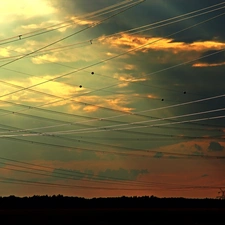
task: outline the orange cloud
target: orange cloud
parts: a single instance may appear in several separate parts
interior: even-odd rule
[[[191,66],[193,67],[210,67],[221,66],[225,65],[225,62],[220,62],[222,63],[196,63]]]
[[[151,37],[147,38],[147,37],[138,36],[127,34],[121,34],[120,36],[110,37],[109,38],[105,37],[100,38],[99,40],[100,42],[109,44],[114,47],[125,46],[132,48],[139,48],[140,46],[141,51],[151,50],[172,51],[175,53],[187,51],[195,51],[199,52],[209,50],[220,50],[224,48],[225,48],[225,43],[216,41],[205,41],[199,42],[201,41],[195,42],[190,44],[182,42],[174,42],[174,40],[170,38],[171,39],[159,37]]]
[[[92,112],[97,111],[99,107],[97,106],[87,106],[82,109],[87,112]]]
[[[114,77],[115,78],[119,80],[119,81],[126,82],[118,85],[121,87],[128,86],[128,83],[145,81],[148,79],[146,78],[136,78],[131,75],[127,74],[119,75],[120,74],[115,74]]]
[[[137,67],[136,66],[131,64],[127,64],[123,67],[127,70],[133,70]]]

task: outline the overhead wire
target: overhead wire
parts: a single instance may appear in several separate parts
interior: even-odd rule
[[[110,184],[111,183],[117,185],[128,185],[128,183],[130,187],[139,186],[145,187],[145,188],[149,187],[149,188],[154,186],[161,185],[169,187],[171,187],[176,186],[173,188],[189,188],[194,186],[189,185],[181,184],[177,184],[161,182],[144,181],[132,180],[124,178],[117,178],[108,176],[98,175],[100,174],[95,175],[88,173],[78,172],[74,171],[70,171],[63,169],[56,169],[52,167],[38,165],[29,163],[28,165],[34,166],[39,168],[35,168],[27,166],[26,165],[28,164],[17,160],[12,160],[4,158],[4,160],[11,161],[15,161],[20,164],[22,164],[22,166],[17,164],[8,163],[4,163],[4,165],[9,166],[18,167],[16,168],[30,169],[28,170],[30,171],[17,169],[9,168],[7,167],[2,169],[4,169],[19,172],[34,174],[44,176],[54,177],[59,178],[71,180],[77,180],[82,179],[82,181],[87,181],[91,182],[95,181],[97,183]],[[88,179],[90,180],[85,180],[85,176],[92,177]],[[201,186],[199,187],[205,188],[209,188],[209,186]],[[47,168],[52,170],[53,171],[49,171],[45,169]],[[46,172],[47,173],[42,173],[42,172]],[[40,172],[36,171],[41,171],[41,174]],[[196,188],[199,186],[194,187]]]
[[[200,24],[204,22],[205,21],[201,22]],[[157,39],[156,43],[158,41]],[[214,16],[213,18],[215,18]],[[195,24],[194,26],[196,26]],[[169,36],[171,36],[170,34]],[[207,55],[206,57],[208,57]],[[219,14],[219,16],[220,16],[220,15]],[[216,17],[217,17],[217,16],[216,15]],[[210,18],[210,20],[211,20],[211,19]],[[207,19],[207,21],[208,21],[208,20]],[[172,33],[172,35],[173,35],[173,34]],[[148,42],[148,44],[149,44],[149,43]],[[217,53],[216,52],[216,54],[217,54]]]
[[[117,55],[93,64],[84,67],[68,73],[58,76],[48,80],[43,81],[38,83],[19,90],[2,95],[0,97],[3,97],[20,92],[43,84],[47,83],[51,81],[54,81],[60,78],[64,77],[73,73],[78,72],[91,67],[108,61],[119,57],[126,54],[130,53],[130,52],[139,50],[144,47],[150,44],[152,44],[161,40],[163,38],[161,38],[154,41],[129,50]],[[225,51],[225,48],[217,52],[211,53],[206,56],[203,56],[199,58],[185,62],[169,67],[151,73],[146,75],[151,75],[159,73],[179,66],[187,64],[191,62],[217,54],[220,52]],[[189,27],[176,32],[167,36],[167,37],[181,32],[185,30],[189,29],[212,19],[218,18],[217,17],[225,14],[225,13],[223,13],[221,14],[216,16]]]
[[[106,130],[108,131],[112,129],[116,128],[120,129],[122,127],[132,125],[136,125],[149,123],[162,121],[180,118],[193,116],[197,115],[201,115],[211,113],[223,111],[225,110],[225,108],[221,108],[217,109],[199,112],[186,114],[175,116],[168,117],[156,119],[154,121],[153,119],[149,120],[133,122],[120,124],[103,126],[94,128],[85,128],[73,130],[48,132],[43,133],[43,135],[65,134],[77,133],[85,131],[90,132],[98,130],[102,131]],[[42,134],[23,134],[25,133],[22,134],[2,135],[0,135],[0,137],[23,136],[38,136]],[[182,123],[186,121],[176,121],[174,122],[170,122],[166,124],[173,124]],[[213,118],[217,118],[218,117],[207,117],[207,119]],[[146,125],[142,126],[142,125],[137,128],[141,128],[145,127]],[[78,124],[81,122],[76,122],[73,124]],[[156,126],[160,126],[162,124],[156,124]],[[86,123],[91,122],[89,121],[85,121]],[[224,118],[223,116],[222,116],[218,118]],[[151,126],[155,126],[155,124],[151,125]],[[126,128],[129,129],[130,129],[130,127]],[[147,125],[147,127],[149,127],[149,125]]]
[[[95,41],[102,41],[108,38],[116,36],[123,34],[129,33],[131,31],[135,31],[130,33],[132,34],[141,33],[141,32],[158,28],[165,26],[167,26],[171,24],[179,22],[199,16],[219,10],[224,9],[225,7],[225,6],[221,7],[211,10],[188,17],[183,18],[181,19],[166,23],[163,22],[165,22],[169,21],[182,17],[207,9],[214,7],[218,5],[224,4],[225,3],[221,3],[213,6],[208,7],[198,10],[193,11],[188,13],[177,16],[171,18],[156,22],[134,28],[128,30],[115,33],[101,37],[91,39],[92,43]],[[75,45],[75,46],[78,45],[88,43],[88,46],[90,43],[90,39],[85,41],[84,41],[73,44],[68,45],[45,50],[38,51],[42,53],[41,54],[48,52],[50,52],[53,50],[62,49],[64,52],[64,48],[69,48],[70,51],[71,49],[71,47]],[[18,55],[14,56],[11,56],[2,58],[3,59],[9,59],[17,57],[21,57],[23,55]],[[31,54],[33,55],[29,57],[34,57],[35,54]],[[157,24],[161,24],[161,25],[155,26],[152,25],[157,25]],[[165,23],[163,24],[160,23]],[[150,28],[145,28],[148,27]]]
[[[210,189],[214,188],[216,189],[220,187],[214,187],[216,186],[206,185],[196,185],[178,184],[162,182],[143,181],[131,180],[105,176],[99,175],[97,175],[96,179],[97,183],[104,183],[104,180],[105,181],[109,182],[106,184],[110,184],[110,182],[114,182],[115,185],[125,185],[129,184],[129,187],[141,186],[147,188],[147,187],[151,189],[154,187],[156,188],[165,187],[179,190],[180,189]],[[52,171],[47,171],[44,169],[51,169],[55,174],[59,174],[64,176],[58,176],[51,174],[52,177],[62,178],[66,179],[70,179],[72,178],[73,180],[85,178],[82,176],[92,176],[92,180],[93,178],[93,174],[86,173],[73,171],[69,171],[64,169],[56,169],[60,172],[55,171],[55,168],[47,166],[43,166],[35,164],[23,162],[17,160],[13,160],[5,158],[0,158],[9,161],[10,161],[18,163],[23,165],[22,166],[17,164],[5,163],[6,166],[10,165],[14,167],[25,168],[25,169],[34,170],[34,171],[19,170],[11,168],[2,168],[9,170],[18,172],[22,172],[46,176],[49,176],[46,174],[41,173],[37,172],[33,172],[36,171],[46,172],[48,173]],[[42,182],[38,181],[37,184],[50,185],[57,186],[61,186],[61,184],[50,183]],[[92,186],[78,185],[74,186],[77,187],[84,187],[92,189]],[[13,181],[10,179],[6,179],[6,181]],[[120,187],[121,191],[125,189]],[[66,185],[62,187],[70,187]],[[33,166],[38,167],[38,169],[33,167]],[[16,179],[15,181],[22,181]],[[28,183],[31,183],[27,179]],[[32,166],[32,167],[28,167],[29,165]],[[25,180],[22,180],[23,183]],[[96,186],[93,187],[96,188]],[[101,188],[104,189],[104,187]]]
[[[101,150],[97,149],[71,146],[66,145],[49,143],[31,140],[19,139],[20,138],[10,137],[1,137],[7,140],[14,141],[18,142],[27,143],[49,147],[59,148],[60,149],[72,151],[83,151],[99,153],[103,154],[107,154],[123,156],[128,157],[126,156],[141,157],[148,157],[152,158],[156,157],[153,155],[145,155],[151,153],[149,154],[155,153],[153,154],[159,153],[159,151],[149,149],[149,148],[145,149],[130,147],[121,146],[109,145],[108,143],[108,146],[125,150],[126,151],[113,151]],[[190,159],[194,158],[209,159],[225,159],[225,156],[205,155],[188,154],[184,153],[170,152],[160,151],[160,153],[164,155],[165,156],[178,156]]]
[[[225,97],[225,94],[222,95],[214,96],[206,98],[195,100],[178,104],[161,107],[156,108],[152,109],[145,110],[137,112],[131,112],[133,113],[127,112],[129,113],[126,112],[122,114],[108,117],[104,118],[97,118],[76,122],[75,123],[71,122],[67,122],[63,125],[68,125],[68,124],[72,125],[79,124],[88,123],[96,121],[101,121],[114,119],[123,117],[127,115],[132,115],[143,116],[149,118],[149,117],[152,119],[147,121],[149,122],[152,122],[165,120],[169,120],[182,117],[185,117],[193,114],[194,113],[185,115],[183,115],[167,118],[158,118],[151,116],[140,114],[141,113],[151,112],[153,111],[164,110],[170,108],[174,108],[180,106],[188,105],[210,100],[217,99]],[[220,111],[224,109],[214,109],[216,110],[211,110],[203,112],[195,113],[194,115],[203,114],[207,114],[205,113],[216,111]],[[120,125],[118,126],[125,126],[137,123],[145,123],[146,121],[142,121],[140,122],[125,123]],[[22,113],[9,111],[9,113],[6,113],[6,115],[11,114],[16,114],[23,115],[21,114]],[[95,129],[111,128],[110,127],[110,126],[106,126],[108,127],[99,127]],[[64,126],[61,124],[59,125],[54,125],[56,126],[54,127],[62,126]],[[31,116],[33,115],[26,114],[25,115],[33,117]],[[152,120],[154,118],[156,118],[156,120]],[[53,126],[49,126],[52,128]]]
[[[26,57],[42,50],[58,43],[67,39],[84,31],[94,27],[116,16],[138,5],[144,1],[146,0],[139,0],[139,1],[132,4],[128,6],[124,9],[105,18],[95,23],[93,23],[82,29],[78,31],[74,32],[73,33],[48,44],[31,52],[23,55],[23,56],[20,57],[10,61],[10,62],[5,63],[1,65],[0,64],[0,68],[6,65],[10,64],[14,62],[22,59]]]
[[[222,117],[221,116],[221,118],[222,118]],[[18,180],[18,182],[19,182],[19,181]]]
[[[29,38],[39,35],[43,34],[60,29],[69,26],[74,23],[74,19],[84,19],[82,18],[88,19],[92,19],[96,17],[110,13],[116,10],[118,10],[131,5],[135,3],[128,3],[133,1],[134,0],[125,0],[125,1],[118,3],[115,4],[104,8],[81,16],[75,17],[72,19],[52,25],[46,27],[41,29],[38,29],[35,31],[24,33],[19,34],[19,35],[8,38],[1,40],[0,41],[1,42],[0,45],[2,45],[6,44],[23,40]],[[141,2],[144,0],[138,0],[135,2]],[[8,41],[7,40],[14,39],[16,38],[16,40]],[[34,35],[27,36],[25,36],[29,34],[33,34]],[[126,3],[127,3],[125,6],[121,6]],[[115,8],[119,6],[121,7],[117,8]],[[53,29],[48,29],[51,28],[54,27]],[[7,42],[2,42],[6,40]]]
[[[31,87],[25,88],[18,90],[21,91],[21,90],[25,90]],[[5,97],[6,95],[0,96],[0,97]],[[8,93],[11,94],[16,92]],[[55,80],[55,79],[52,79],[52,80]],[[35,85],[36,87],[37,85]],[[18,91],[15,91],[18,92]],[[158,72],[156,71],[156,72]],[[208,20],[207,20],[208,21]],[[202,22],[201,23],[202,23]],[[177,33],[177,32],[176,32]],[[211,55],[211,54],[210,55]],[[180,65],[180,64],[179,64]],[[64,75],[63,75],[64,76]],[[8,94],[7,95],[8,95]]]

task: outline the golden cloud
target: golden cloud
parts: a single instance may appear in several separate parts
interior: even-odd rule
[[[151,99],[158,99],[160,97],[156,97],[158,96],[152,94],[148,94],[147,97]]]
[[[191,66],[193,67],[212,67],[221,66],[225,65],[225,62],[220,62],[222,63],[196,63]]]
[[[66,99],[71,97],[84,91],[84,88],[80,89],[79,87],[75,87],[68,84],[62,83],[56,81],[52,81],[38,86],[39,87],[33,88],[38,92],[33,91],[22,91],[15,94],[10,95],[6,96],[3,98],[4,100],[20,102],[40,103],[40,104],[52,101],[53,99],[57,99],[57,95],[59,100],[63,97],[66,101],[60,101],[51,105],[55,105],[53,106],[65,105],[67,101],[66,100]],[[21,87],[28,87],[48,80],[54,78],[50,76],[45,76],[41,78],[35,77],[30,77],[24,81],[19,81],[15,80],[9,81],[9,83],[20,86]],[[6,95],[12,91],[7,88],[4,90],[2,90],[3,95],[6,94]],[[46,95],[42,95],[38,93],[39,90],[40,91],[46,93]],[[13,89],[12,92],[14,91]]]
[[[97,106],[92,106],[88,105],[90,106],[86,106],[82,109],[86,112],[92,112],[97,111],[99,107]]]
[[[136,67],[136,65],[131,64],[127,64],[123,67],[127,70],[134,70]]]
[[[114,78],[120,80],[118,81],[129,82],[127,83],[132,82],[136,82],[145,81],[148,79],[146,78],[136,78],[128,74],[120,75],[116,73],[114,76]]]
[[[225,43],[216,41],[204,41],[200,42],[200,41],[192,43],[176,42],[172,39],[165,38],[159,37],[148,37],[150,38],[145,37],[132,35],[128,34],[121,34],[120,36],[104,37],[99,38],[99,41],[105,44],[109,44],[114,47],[126,46],[132,48],[140,48],[141,51],[153,50],[170,51],[174,52],[174,53],[190,51],[195,51],[199,52],[209,50],[220,50],[224,48],[225,48]]]

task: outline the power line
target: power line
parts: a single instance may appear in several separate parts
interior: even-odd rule
[[[49,44],[35,50],[22,56],[4,64],[0,65],[0,68],[4,66],[12,63],[21,59],[25,58],[25,57],[44,49],[49,47],[55,44],[65,40],[73,36],[86,30],[94,27],[116,16],[134,7],[143,2],[143,0],[141,0],[136,3],[134,3],[126,8],[110,16],[99,21],[100,22],[93,23],[90,25],[82,29],[64,37]]]
[[[43,84],[47,83],[51,81],[54,81],[58,79],[69,75],[86,69],[103,63],[109,61],[134,51],[140,50],[141,49],[148,45],[155,43],[163,39],[161,38],[154,41],[149,43],[149,42],[145,44],[140,46],[124,52],[115,56],[102,60],[98,62],[84,67],[68,73],[61,75],[51,79],[47,80],[41,82],[27,87],[1,96],[0,97],[3,97],[20,92]],[[206,56],[201,57],[196,59],[181,63],[174,66],[169,67],[161,70],[156,71],[146,75],[151,75],[171,69],[197,60],[208,57],[209,56],[217,54],[220,52],[225,51],[225,49],[223,49],[219,51],[214,53],[209,54]],[[194,27],[198,25],[209,21],[225,14],[225,13],[223,13],[209,19],[202,21],[201,22],[188,27],[179,31],[178,31],[166,36],[167,37],[169,37],[182,32],[186,30]],[[26,56],[25,54],[24,57]]]
[[[10,168],[1,168],[4,169],[19,172],[35,174],[37,175],[48,176],[65,179],[72,180],[82,179],[82,181],[86,181],[91,182],[107,184],[113,183],[119,185],[129,185],[129,187],[142,186],[140,185],[145,186],[145,188],[157,187],[157,185],[162,186],[162,184],[164,188],[186,189],[192,188],[203,189],[208,188],[206,189],[217,188],[214,186],[197,186],[181,184],[167,183],[163,182],[141,181],[125,179],[114,177],[98,175],[92,175],[94,174],[73,171],[69,171],[64,169],[58,169],[51,167],[47,166],[43,166],[36,164],[23,162],[21,161],[4,158],[0,157],[2,159],[8,161],[14,162],[14,164],[10,163],[3,163],[8,166],[12,166],[18,168],[29,169],[29,171],[25,170],[16,169]],[[88,179],[90,180],[83,180],[84,176],[92,177]],[[22,166],[17,164],[15,164],[15,162],[21,164],[22,164]],[[45,170],[47,169],[51,169],[51,171]],[[48,185],[50,183],[44,183]],[[47,172],[43,174],[42,172]],[[39,168],[34,168],[34,167],[38,167]],[[33,166],[31,167],[28,166]],[[54,185],[56,184],[51,184]]]
[[[18,91],[9,93],[9,94],[16,93],[20,91],[30,89],[32,87],[37,86],[41,83],[25,88],[21,89]],[[40,84],[45,83],[50,81],[49,79],[48,81],[43,82]],[[0,97],[4,97],[8,95],[7,93],[6,95],[0,96]],[[53,78],[52,80],[51,78],[51,81],[57,79],[55,78]],[[158,71],[154,72],[156,73],[160,72]],[[65,74],[61,76],[59,77],[65,76]],[[182,64],[179,64],[175,66],[181,65]],[[128,52],[131,51],[130,49]],[[168,69],[171,68],[170,66]],[[165,68],[163,71],[166,70]],[[193,25],[196,26],[196,25],[197,24]],[[185,31],[187,29],[186,27]],[[212,55],[211,53],[210,56]],[[183,62],[182,65],[184,64]],[[214,16],[213,18],[215,18]],[[191,27],[193,27],[192,25]],[[176,31],[175,33],[177,33]],[[139,46],[138,48],[140,48]],[[124,54],[123,52],[122,54]],[[205,55],[204,57],[206,57]],[[189,60],[188,62],[190,62]],[[185,63],[187,63],[186,61]],[[89,65],[88,67],[90,67]],[[162,71],[161,69],[160,71]],[[68,75],[67,73],[66,75]]]
[[[102,8],[104,9],[99,10],[86,14],[82,16],[75,17],[72,19],[52,25],[49,26],[32,32],[25,33],[15,36],[1,40],[0,41],[1,42],[0,45],[2,45],[10,43],[19,41],[36,36],[43,34],[63,28],[70,26],[74,23],[74,19],[84,19],[82,18],[88,19],[92,19],[99,16],[110,13],[116,10],[122,9],[122,8],[130,6],[134,4],[135,3],[128,3],[133,1],[134,0],[127,0],[113,5],[108,7]],[[138,2],[142,2],[142,0],[138,0]],[[125,6],[121,6],[125,4],[126,3],[127,3]],[[33,34],[29,36],[27,36],[29,34]],[[12,40],[11,39],[15,39],[16,37],[16,40]],[[9,41],[6,40],[10,40],[12,41]],[[6,41],[8,42],[2,42],[5,41]],[[115,8],[118,7],[120,8]],[[53,29],[48,29],[51,28]]]
[[[225,3],[221,3],[213,6],[208,7],[198,10],[193,11],[188,13],[173,17],[168,19],[145,25],[134,28],[124,31],[119,32],[109,35],[107,35],[102,38],[100,37],[91,39],[92,43],[95,41],[101,41],[107,39],[107,38],[117,36],[121,34],[125,34],[130,32],[131,31],[135,31],[130,33],[132,34],[141,33],[141,32],[158,28],[165,26],[167,26],[171,24],[179,22],[199,16],[209,13],[217,11],[225,8],[225,6],[221,7],[211,10],[191,16],[183,18],[173,21],[170,20],[172,20],[201,11],[214,7],[218,5],[224,4]],[[46,52],[50,52],[53,50],[61,49],[64,50],[64,48],[69,48],[70,51],[72,46],[80,45],[81,44],[85,44],[85,43],[89,45],[90,41],[91,40],[85,40],[87,41],[78,42],[74,44],[67,45],[46,50],[42,51],[38,51],[42,53],[42,54]],[[23,55],[15,55],[17,56],[12,56],[1,58],[4,59],[9,59],[17,57],[21,57]],[[163,22],[168,22],[166,21],[172,21],[170,22],[166,23]],[[156,24],[160,24],[162,25],[158,25]],[[160,23],[164,23],[165,24],[162,24]],[[152,26],[155,25],[156,25],[158,26]],[[47,33],[49,31],[48,29]],[[30,56],[33,57],[35,56]]]
[[[168,120],[173,120],[179,118],[187,117],[190,116],[199,115],[217,112],[222,111],[224,111],[224,108],[221,108],[217,109],[205,111],[174,116],[166,118],[156,118],[154,121],[152,116],[146,116],[151,118],[151,120],[140,121],[136,122],[124,123],[117,125],[111,125],[93,128],[65,131],[59,131],[48,133],[45,134],[64,134],[72,132],[73,133],[77,133],[81,132],[82,133],[84,131],[91,132],[96,130],[103,131],[107,129],[107,131],[112,129],[114,128],[126,126],[138,124],[144,124],[150,122],[156,122]],[[156,111],[174,107],[176,107],[184,105],[188,105],[205,101],[209,101],[209,100],[221,98],[225,97],[225,94],[221,95],[192,101],[169,106],[152,109],[141,111],[141,113],[145,112]],[[63,125],[72,125],[78,124],[89,123],[97,120],[98,121],[102,121],[114,118],[122,117],[126,115],[122,114],[114,116],[113,116],[105,118],[85,120],[80,122],[73,122],[75,123],[68,122]],[[171,124],[182,123],[182,121],[173,121],[168,124]],[[143,115],[138,113],[138,114],[134,112],[130,114],[133,115],[141,116]],[[161,124],[154,124],[150,126],[161,126]],[[63,126],[61,125],[55,125],[55,127],[59,126]],[[138,127],[142,129],[145,125],[144,126]],[[19,136],[22,135],[26,135],[24,134],[20,134]],[[30,115],[26,114],[24,114],[28,116]],[[40,117],[43,118],[45,117]],[[28,129],[31,130],[33,129]]]

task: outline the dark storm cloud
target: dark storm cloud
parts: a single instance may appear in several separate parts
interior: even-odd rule
[[[210,142],[209,147],[208,145],[208,150],[211,151],[221,151],[225,148],[222,146],[221,145],[221,144],[217,142]]]
[[[88,179],[97,180],[115,180],[113,179],[120,180],[134,180],[140,175],[149,173],[146,169],[140,170],[133,169],[129,170],[128,170],[121,168],[120,168],[117,170],[106,169],[105,171],[100,171],[96,174],[94,174],[94,171],[90,170],[80,171],[82,170],[73,170],[65,169],[57,168],[59,169],[55,169],[52,173],[52,179],[60,179],[63,177],[67,177],[71,179],[78,180],[84,179],[84,178]]]
[[[132,26],[138,26],[152,23],[164,20],[187,13],[217,4],[222,2],[221,0],[213,1],[198,1],[192,0],[188,1],[176,0],[174,1],[161,0],[157,1],[147,1],[140,5],[135,11],[135,18],[133,15],[132,11],[129,11],[125,14],[127,19]],[[186,31],[184,31],[171,37],[176,41],[179,41],[189,43],[196,41],[212,40],[213,39],[221,40],[225,40],[225,32],[223,26],[224,16],[221,16],[205,23],[201,24]],[[220,14],[224,12],[224,9],[218,11],[201,16],[193,18],[169,25],[152,30],[147,33],[155,36],[166,36],[189,27]]]
[[[187,13],[204,8],[223,2],[222,0],[217,0],[213,1],[207,0],[202,0],[198,1],[192,0],[187,1],[185,0],[176,0],[172,1],[164,0],[159,0],[157,1],[146,1],[123,13],[98,26],[97,30],[98,30],[105,34],[113,33],[153,23],[164,20]],[[223,26],[224,16],[222,16],[178,34],[172,37],[176,41],[191,43],[195,41],[212,40],[225,40],[225,31]],[[69,0],[52,0],[51,4],[66,16],[76,16],[95,11],[123,1],[115,1],[111,0],[107,1],[101,0],[92,1],[86,0],[79,0],[75,1]],[[154,36],[166,36],[191,26],[220,14],[224,12],[224,9],[214,12],[173,24],[148,31],[146,34]]]
[[[196,151],[191,154],[198,156],[203,156],[204,155],[203,152],[197,151]]]
[[[218,63],[225,62],[225,52],[222,51],[221,53],[219,50],[210,50],[205,52],[204,52],[201,57],[204,57],[208,55],[212,55],[209,57],[207,57],[200,60],[200,62],[209,63],[209,64],[212,63]]]
[[[188,1],[184,0],[176,0],[172,1],[162,0],[157,1],[147,1],[145,4],[149,6],[142,9],[147,12],[142,12],[149,20],[153,22],[159,21],[187,13],[207,7],[223,2],[224,1],[218,0],[214,1],[206,0],[202,0],[198,1],[192,0]],[[172,37],[177,41],[181,41],[183,42],[190,43],[196,41],[210,40],[214,39],[223,40],[225,39],[225,33],[223,27],[224,16],[222,16],[192,28],[177,35]],[[165,27],[159,28],[153,31],[153,35],[163,36],[170,35],[170,34],[186,28],[213,17],[222,13],[224,13],[224,9],[222,10],[216,11],[212,13],[207,14],[197,17],[182,21]]]
[[[71,0],[51,0],[51,5],[56,8],[62,12],[67,15],[76,16],[79,14],[83,13],[87,13],[95,11],[116,3],[121,2],[120,0],[107,0],[109,1],[101,0],[97,0],[93,1],[87,0],[75,0],[77,1]]]
[[[210,175],[206,174],[204,174],[200,177],[208,177]]]
[[[84,178],[86,178],[90,179],[94,178],[94,172],[91,170],[87,170],[83,171],[83,172],[79,170],[74,170],[64,169],[58,168],[60,169],[54,169],[53,173],[52,171],[52,176],[58,177],[59,180],[61,176],[62,177],[67,177],[74,180],[80,180]]]
[[[201,151],[202,150],[201,146],[200,146],[197,144],[195,144],[194,147],[199,151]]]
[[[42,152],[42,158],[46,159],[44,160],[48,160],[55,161],[53,160],[68,161],[77,161],[88,160],[92,160],[99,159],[95,152],[83,151],[82,152],[76,151],[72,151],[66,150],[60,149],[62,150],[56,149],[52,150],[46,149],[46,150]]]
[[[145,169],[141,170],[138,170],[134,169],[128,170],[122,168],[120,168],[117,170],[106,169],[105,171],[100,171],[98,174],[99,178],[103,177],[107,177],[105,178],[106,180],[108,176],[110,180],[112,178],[118,179],[125,180],[134,180],[140,175],[146,174],[150,173]]]
[[[161,152],[157,152],[154,156],[154,158],[162,158],[163,157],[163,153]]]
[[[178,159],[180,157],[172,156],[167,157],[170,159]]]

